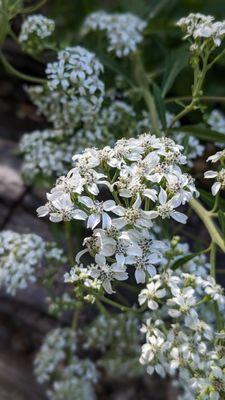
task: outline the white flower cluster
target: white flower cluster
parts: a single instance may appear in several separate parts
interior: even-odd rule
[[[142,338],[139,333],[140,325],[140,321],[131,313],[121,313],[107,316],[100,315],[88,326],[80,332],[81,336],[84,337],[83,342],[84,342],[83,347],[85,351],[96,351],[101,352],[101,356],[97,361],[97,366],[104,370],[107,375],[115,378],[123,376],[130,377],[139,376],[145,372],[145,371],[138,361],[141,347],[141,340]]]
[[[225,117],[221,111],[214,109],[210,114],[207,120],[208,125],[214,130],[225,135]],[[224,143],[219,142],[215,142],[215,145],[218,147],[222,148],[224,147]]]
[[[29,133],[23,135],[19,145],[19,150],[23,157],[23,166],[22,171],[26,180],[30,182],[31,181],[38,177],[45,178],[53,178],[65,173],[71,165],[72,157],[76,150],[77,146],[77,141],[75,137],[64,133],[63,131],[57,130],[46,129],[43,131],[36,131]]]
[[[216,21],[215,23],[215,18],[212,16],[206,16],[200,13],[192,13],[185,17],[180,19],[177,23],[178,26],[181,27],[185,34],[184,39],[191,39],[194,41],[194,45],[192,45],[191,49],[195,49],[200,48],[202,41],[208,43],[212,42],[212,46],[220,46],[223,39],[225,35],[225,21],[220,22]]]
[[[18,289],[23,289],[27,288],[29,282],[35,282],[37,276],[35,276],[37,268],[41,267],[42,263],[46,259],[53,262],[60,262],[64,260],[61,250],[56,247],[53,243],[45,243],[42,238],[34,234],[19,234],[12,231],[2,231],[0,234],[0,286],[5,288],[7,293],[14,295]]]
[[[47,64],[46,72],[48,81],[48,88],[52,91],[57,91],[60,93],[66,93],[69,98],[74,102],[74,106],[76,105],[77,112],[81,112],[83,109],[84,114],[81,119],[85,119],[89,118],[89,114],[96,114],[100,108],[103,101],[104,93],[104,84],[99,77],[103,71],[103,67],[94,54],[79,46],[74,47],[68,47],[58,53],[58,61]]]
[[[151,316],[142,327],[141,331],[146,334],[146,342],[142,347],[140,361],[143,365],[147,365],[147,372],[151,374],[155,372],[164,377],[168,374],[175,377],[178,375],[180,383],[190,391],[190,399],[222,399],[225,392],[224,353],[216,345],[216,335],[212,327],[201,316],[201,309],[207,301],[213,301],[224,311],[225,297],[222,287],[210,276],[203,278],[198,275],[186,273],[181,270],[174,271],[168,268],[153,277],[139,295],[139,301],[140,305],[146,304],[152,312]]]
[[[27,87],[26,89],[33,103],[37,106],[39,113],[44,115],[53,125],[55,129],[72,130],[82,122],[90,122],[96,115],[99,111],[102,105],[104,98],[104,84],[100,77],[100,73],[103,72],[103,67],[94,54],[79,46],[75,47],[68,47],[58,53],[58,61],[47,64],[46,72],[47,76],[47,86],[41,86],[39,85]]]
[[[110,14],[103,11],[99,11],[91,14],[87,17],[83,24],[82,33],[85,34],[89,33],[91,31],[104,31],[106,35],[109,42],[108,49],[109,52],[115,52],[116,56],[120,58],[128,55],[136,51],[138,45],[143,39],[143,32],[147,24],[144,20],[131,13],[127,13],[119,14],[118,13]]]
[[[76,335],[71,328],[57,328],[48,333],[34,361],[34,368],[35,374],[39,383],[47,383],[52,386],[47,393],[50,400],[62,400],[66,399],[70,400],[74,400],[74,393],[77,393],[77,400],[85,400],[89,399],[88,394],[90,394],[90,399],[94,399],[94,393],[91,385],[97,382],[98,378],[98,374],[94,365],[89,359],[80,359],[76,356],[77,344],[77,340]]]
[[[193,180],[190,175],[182,173],[180,166],[186,163],[186,158],[182,153],[182,147],[169,138],[158,138],[149,134],[144,134],[135,139],[124,139],[118,140],[113,148],[107,146],[100,150],[94,149],[88,149],[82,154],[74,155],[75,167],[66,175],[58,179],[55,186],[47,196],[48,202],[37,210],[39,218],[49,215],[52,222],[68,221],[76,219],[87,221],[87,228],[93,229],[93,235],[84,241],[85,249],[77,255],[76,260],[78,264],[82,255],[88,251],[94,258],[94,264],[90,265],[91,276],[101,281],[104,288],[109,294],[113,292],[111,284],[115,280],[124,280],[128,278],[127,268],[131,265],[135,268],[135,276],[138,283],[144,283],[147,273],[153,276],[156,272],[155,265],[159,264],[161,257],[161,252],[164,247],[163,243],[154,240],[147,230],[153,226],[153,220],[171,218],[181,223],[186,223],[186,215],[176,210],[180,206],[188,202],[197,192]],[[99,186],[104,188],[100,194]],[[102,201],[102,194],[107,199]]]
[[[44,48],[44,44],[43,40],[52,35],[55,29],[55,25],[54,21],[40,14],[36,15],[31,15],[26,18],[22,24],[21,31],[19,36],[19,40],[25,50],[30,51],[34,51],[36,52],[41,50]]]
[[[213,155],[208,158],[207,161],[210,161],[214,163],[218,161],[222,164],[222,168],[221,166],[218,171],[214,170],[210,170],[205,172],[204,174],[204,178],[211,179],[215,178],[216,182],[213,184],[211,189],[213,196],[216,196],[219,192],[220,190],[224,190],[225,188],[225,168],[223,167],[225,159],[225,149],[221,151],[220,151]]]
[[[174,140],[179,144],[183,145],[184,142],[185,144],[187,156],[187,163],[188,167],[192,167],[193,165],[193,161],[198,157],[202,156],[202,155],[204,151],[204,146],[200,144],[199,140],[193,136],[191,135],[187,135],[181,131],[182,132],[177,132],[172,135],[173,140]],[[142,118],[137,124],[137,128],[138,132],[147,130],[152,126],[150,116],[148,112],[144,110],[142,113]],[[174,117],[173,113],[167,112],[166,113],[166,123],[168,127],[172,121]],[[175,126],[180,128],[180,124],[179,121],[177,121]]]

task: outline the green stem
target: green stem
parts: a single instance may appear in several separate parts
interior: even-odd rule
[[[65,221],[64,224],[65,229],[65,233],[67,245],[68,258],[71,265],[73,265],[74,261],[74,251],[72,238],[71,231],[71,225],[69,221]]]
[[[41,0],[40,2],[33,6],[25,7],[27,8],[22,9],[21,13],[23,14],[27,13],[31,13],[38,10],[40,8],[46,3],[47,3],[47,0]]]
[[[103,296],[101,297],[101,301],[105,302],[107,304],[111,305],[113,307],[120,309],[120,311],[124,312],[127,311],[135,311],[132,308],[128,307],[116,302],[115,301],[110,299]]]
[[[210,274],[216,281],[216,247],[215,243],[212,242],[211,244],[210,259]],[[213,303],[216,319],[216,325],[218,330],[221,330],[222,328],[222,323],[220,311],[218,305],[216,301],[213,302]]]
[[[157,112],[155,105],[154,99],[149,89],[148,77],[147,76],[141,59],[140,55],[137,51],[133,57],[134,63],[136,80],[141,89],[146,105],[150,115],[152,126],[156,134],[160,135],[159,124]]]
[[[210,213],[202,206],[200,202],[199,203],[196,199],[192,199],[189,204],[193,209],[202,221],[204,224],[211,238],[213,243],[217,244],[224,253],[225,251],[225,246],[223,238],[219,230],[215,225],[212,219],[212,217]]]
[[[46,84],[46,80],[39,78],[33,77],[20,72],[15,69],[6,59],[2,53],[0,53],[0,59],[7,72],[23,80],[28,81],[34,83]]]
[[[203,65],[201,71],[198,64],[194,71],[194,79],[192,91],[192,95],[190,104],[185,107],[179,114],[175,116],[170,125],[169,128],[173,127],[175,123],[185,116],[186,115],[197,108],[198,108],[199,99],[201,94],[202,94],[201,91],[207,71],[209,70],[209,65],[207,65],[208,61],[209,53],[206,53],[203,59]]]
[[[221,96],[202,96],[198,99],[201,101],[210,102],[225,102],[225,97]],[[181,101],[185,102],[189,102],[193,99],[192,98],[191,96],[177,96],[179,97],[174,97],[166,99],[165,102],[169,104],[170,103]]]

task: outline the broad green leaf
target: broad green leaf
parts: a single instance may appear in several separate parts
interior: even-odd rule
[[[174,128],[170,129],[170,131],[175,132],[181,132],[198,137],[200,139],[206,141],[218,142],[225,143],[225,134],[209,129],[211,128],[204,127],[201,125],[189,125],[187,126],[183,126],[178,128]]]
[[[182,46],[182,47],[174,51],[170,52],[170,53],[165,63],[165,70],[163,78],[162,86],[161,91],[162,89],[162,96],[164,97],[171,88],[175,80],[181,71],[187,66],[188,62],[189,54],[186,46]]]
[[[175,270],[182,265],[186,264],[189,261],[201,254],[201,252],[195,252],[197,253],[193,253],[183,256],[179,257],[173,264],[171,267],[171,269]]]
[[[209,208],[213,208],[214,203],[215,201],[215,197],[211,195],[212,194],[203,189],[199,189],[200,195],[200,197],[205,203]],[[220,197],[218,203],[219,208],[220,210],[225,211],[225,200]]]
[[[153,93],[156,107],[160,121],[162,125],[163,129],[166,129],[166,113],[165,104],[163,99],[161,90],[159,88],[156,84],[153,84]]]

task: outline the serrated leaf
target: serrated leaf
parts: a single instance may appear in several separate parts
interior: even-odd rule
[[[153,94],[157,111],[160,121],[162,125],[163,129],[166,129],[166,113],[165,104],[163,99],[161,90],[159,88],[156,84],[153,84]]]
[[[173,128],[169,130],[172,132],[182,132],[188,135],[192,135],[197,137],[200,139],[205,141],[209,141],[225,143],[225,134],[212,130],[209,128],[201,126],[195,125],[190,125],[188,126],[184,126],[177,128]]]
[[[179,74],[184,68],[188,63],[189,54],[186,45],[170,53],[166,60],[165,65],[165,70],[161,89],[162,91],[162,96],[165,97],[165,96],[171,88],[175,80]]]

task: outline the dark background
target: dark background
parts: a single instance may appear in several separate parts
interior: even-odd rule
[[[46,127],[44,119],[36,114],[34,106],[30,103],[23,89],[24,82],[8,75],[0,64],[0,229],[10,229],[20,232],[34,232],[47,239],[51,238],[50,226],[44,221],[36,218],[35,208],[43,202],[43,191],[26,187],[22,181],[20,174],[21,162],[17,150],[17,143],[23,133]],[[225,0],[156,0],[152,1],[136,0],[123,0],[119,1],[101,0],[51,0],[39,11],[55,20],[57,39],[61,46],[80,44],[79,31],[80,25],[87,14],[98,9],[123,12],[132,12],[146,19],[150,15],[148,30],[149,34],[145,39],[144,45],[145,51],[145,63],[148,71],[154,72],[162,66],[166,58],[171,51],[181,45],[181,35],[179,30],[175,28],[174,24],[177,19],[191,12],[200,12],[213,15],[220,20],[225,18]],[[34,286],[27,291],[20,293],[14,298],[8,296],[2,291],[0,295],[0,400],[28,400],[45,399],[42,389],[36,385],[31,370],[33,356],[46,332],[59,323],[46,314],[43,298],[43,292]],[[8,38],[3,47],[4,53],[13,65],[22,72],[42,77],[44,73],[44,64],[38,63],[22,53],[20,49]],[[223,96],[225,91],[225,59],[222,59],[209,74],[205,86],[205,94]],[[124,382],[119,387],[119,393],[115,385],[106,384],[107,398],[117,400],[133,400],[141,393],[137,382],[129,384],[128,388]],[[186,68],[179,76],[168,97],[190,95],[191,77],[191,68]],[[154,386],[146,386],[146,391],[141,398],[148,400],[166,399],[171,400],[176,398],[170,386],[165,383],[163,393],[157,380]],[[202,241],[207,241],[206,234],[196,218],[192,217],[191,223],[193,231],[197,229]],[[101,53],[101,42],[96,48],[96,43],[85,39],[82,44],[92,50]],[[19,32],[22,17],[18,16],[12,24],[15,33]],[[187,122],[199,122],[200,113],[194,113]],[[219,108],[223,110],[224,106],[220,103],[208,104],[208,108]],[[129,64],[123,67],[129,71]],[[161,82],[159,76],[156,82]],[[201,160],[198,168],[202,167]]]

